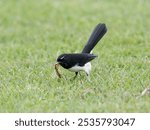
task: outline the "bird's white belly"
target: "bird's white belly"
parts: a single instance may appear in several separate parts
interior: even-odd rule
[[[91,69],[91,63],[90,62],[86,63],[84,66],[80,66],[76,65],[68,70],[71,70],[69,71],[76,72],[82,71],[89,72]]]
[[[82,66],[78,66],[76,65],[68,70],[71,70],[69,71],[76,72],[83,71],[84,70],[84,66],[80,67]]]

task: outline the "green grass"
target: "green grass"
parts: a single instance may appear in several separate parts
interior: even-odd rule
[[[147,95],[137,99],[137,95],[150,85],[150,29],[149,22],[150,15],[149,6],[150,4],[149,0],[117,0],[113,1],[107,0],[78,0],[74,1],[66,0],[61,1],[61,0],[52,1],[48,0],[34,0],[30,1],[22,0],[1,0],[0,3],[0,85],[0,112],[150,112],[150,97]],[[80,52],[88,39],[95,25],[100,22],[105,22],[108,28],[108,32],[96,47],[93,53],[99,56],[98,58],[92,61],[92,72],[90,77],[92,82],[88,82],[84,73],[75,80],[70,80],[75,74],[61,68],[61,72],[63,75],[63,79],[58,79],[55,73],[54,66],[58,55],[65,52]]]

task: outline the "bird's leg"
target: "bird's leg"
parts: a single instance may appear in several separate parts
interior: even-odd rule
[[[80,76],[82,75],[80,74],[82,73],[78,72]]]
[[[87,79],[90,83],[91,81],[90,76],[88,74]]]
[[[90,83],[91,82],[89,73],[86,73],[87,77],[87,79]]]
[[[73,79],[75,79],[77,77],[78,73],[79,72],[75,72],[75,75]]]
[[[78,74],[78,72],[75,72],[75,76],[79,75]]]

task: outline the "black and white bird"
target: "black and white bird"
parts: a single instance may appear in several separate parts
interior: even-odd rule
[[[73,72],[75,72],[75,77],[77,76],[79,71],[85,71],[85,72],[87,75],[87,77],[90,73],[91,69],[91,65],[90,61],[96,58],[97,56],[93,54],[91,54],[91,52],[96,45],[99,41],[104,35],[107,31],[106,25],[103,23],[99,23],[95,28],[92,33],[88,41],[84,47],[81,53],[76,53],[60,54],[62,55],[58,56],[57,61],[57,65],[61,65],[64,68],[69,70]]]

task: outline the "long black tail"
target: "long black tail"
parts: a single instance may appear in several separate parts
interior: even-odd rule
[[[97,25],[93,31],[87,43],[84,48],[83,47],[82,53],[90,53],[92,50],[96,45],[99,41],[104,35],[107,31],[106,25],[103,23],[101,23]]]

